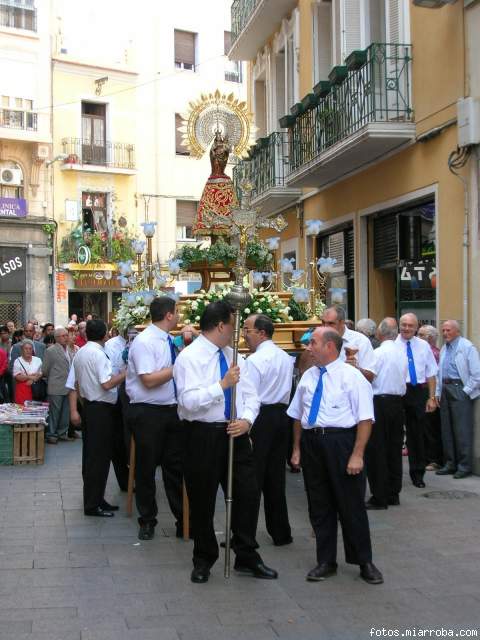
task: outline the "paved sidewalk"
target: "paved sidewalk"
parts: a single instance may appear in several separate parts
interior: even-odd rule
[[[295,544],[281,548],[273,547],[261,522],[258,537],[265,562],[280,572],[279,581],[262,581],[233,575],[224,581],[222,561],[217,562],[208,585],[194,585],[190,582],[191,544],[175,539],[172,518],[166,509],[164,495],[160,495],[160,521],[154,541],[138,542],[136,521],[124,515],[125,494],[119,494],[114,477],[110,477],[107,499],[122,506],[115,518],[105,521],[84,517],[81,507],[81,445],[79,441],[48,446],[45,466],[0,467],[0,640],[276,640],[363,639],[383,636],[371,634],[371,629],[399,630],[400,637],[405,628],[418,629],[475,629],[480,636],[480,478],[458,480],[427,474],[427,489],[415,490],[407,480],[401,506],[370,514],[375,562],[384,573],[385,585],[369,586],[358,578],[358,568],[344,564],[341,541],[339,547],[339,575],[322,583],[306,583],[304,574],[315,565],[314,545],[307,516],[302,476],[287,474],[290,511]],[[219,499],[218,532],[224,530],[223,507]],[[459,491],[454,498],[446,500],[442,491]],[[439,491],[434,498],[423,497],[430,491]],[[461,497],[462,490],[474,494],[469,497]]]

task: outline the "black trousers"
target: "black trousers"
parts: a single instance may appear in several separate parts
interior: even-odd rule
[[[82,422],[83,429],[82,452],[82,472],[84,484],[83,492],[84,500],[84,510],[88,511],[102,506],[112,455],[116,416],[116,409],[115,405],[103,402],[91,402],[84,399]]]
[[[124,427],[123,408],[119,397],[115,406],[116,415],[113,436],[112,463],[119,487],[123,491],[127,491],[128,487],[128,463],[127,450],[124,435]]]
[[[156,526],[158,510],[156,498],[156,487],[155,476],[157,465],[161,466],[167,499],[171,510],[176,520],[177,530],[182,528],[182,496],[184,435],[182,423],[179,419],[176,406],[165,406],[142,403],[128,405],[128,422],[135,439],[136,451],[135,479],[136,501],[137,510],[139,514],[138,523],[143,524],[151,523]]]
[[[287,450],[290,425],[290,420],[286,413],[286,405],[263,405],[251,431],[251,437],[253,444],[253,452],[259,492],[263,493],[266,527],[275,544],[281,544],[291,541],[291,529],[289,521],[285,489],[285,459]]]
[[[339,517],[342,530],[346,563],[361,565],[372,561],[372,553],[368,518],[364,502],[366,480],[363,472],[357,475],[348,475],[346,469],[356,438],[356,428],[351,428],[341,432],[323,434],[309,429],[303,429],[301,439],[301,460],[309,497],[309,517],[316,536],[317,563],[335,563],[337,555],[337,528]]]
[[[193,559],[194,566],[212,566],[218,558],[219,553],[214,524],[215,505],[219,486],[226,488],[228,459],[228,438],[225,427],[219,428],[200,422],[185,422],[187,437],[185,468],[185,475],[190,506],[194,542]],[[251,442],[246,434],[235,439],[234,450],[232,523],[232,547],[240,564],[250,564],[260,562],[260,557],[256,550],[259,546],[255,540],[259,498]]]
[[[473,402],[468,395],[464,393],[462,383],[449,383],[443,385],[440,405],[442,434],[446,460],[445,464],[449,469],[470,473],[472,468],[473,426]]]
[[[440,409],[436,409],[434,412],[425,414],[425,440],[426,460],[427,464],[434,463],[443,466],[444,459],[442,439],[441,421],[440,414]]]
[[[374,395],[375,422],[372,429],[372,433],[367,446],[366,455],[367,475],[372,495],[375,501],[382,506],[387,506],[389,499],[398,497],[402,487],[402,454],[404,419],[403,402],[402,396],[386,395]]]
[[[409,470],[412,481],[420,481],[424,478],[426,463],[425,440],[426,404],[428,397],[428,388],[419,384],[414,386],[407,384],[407,389],[404,399],[404,405],[406,432],[406,440],[408,452],[409,466]]]

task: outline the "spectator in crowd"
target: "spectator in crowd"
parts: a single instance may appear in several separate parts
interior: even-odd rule
[[[42,336],[41,340],[45,343],[45,338],[50,335],[53,335],[54,329],[54,324],[49,322],[48,322],[43,325],[42,330]]]
[[[353,330],[355,329],[355,324],[353,321],[353,320],[346,318],[345,321],[345,325],[348,329]]]
[[[34,344],[32,340],[28,339],[24,339],[20,344],[20,355],[16,357],[13,366],[13,376],[16,382],[15,389],[15,403],[23,405],[25,401],[32,400],[32,387],[33,383],[41,379],[43,375],[42,370],[42,362],[41,358],[34,355]]]
[[[110,339],[120,336],[119,331],[116,327],[112,326],[109,333],[110,335]]]
[[[18,329],[13,332],[12,339],[12,346],[20,342],[24,339],[24,333],[23,329]],[[10,358],[11,356],[11,350],[10,352]]]
[[[74,313],[70,315],[70,320],[69,318],[68,326],[76,326],[78,322],[78,318],[77,314]]]
[[[89,313],[86,316],[85,321],[88,321],[93,319],[93,314]]]
[[[63,328],[56,328],[53,333],[54,345],[47,349],[44,358],[43,367],[43,373],[47,381],[47,391],[49,406],[49,416],[47,438],[48,444],[56,444],[58,440],[69,440],[68,431],[70,418],[68,394],[70,390],[65,387],[71,364],[71,358],[67,349],[68,331]]]
[[[363,318],[358,320],[356,324],[356,331],[365,335],[369,339],[372,346],[375,349],[380,346],[380,341],[376,337],[376,332],[377,326],[374,320],[370,318]]]
[[[15,330],[15,323],[12,321],[7,321],[6,325],[10,334],[12,337]]]
[[[473,422],[473,400],[480,395],[480,359],[476,347],[468,340],[461,336],[459,323],[455,320],[446,320],[442,326],[442,332],[444,343],[440,353],[440,362],[436,393],[437,402],[440,406],[443,445],[445,454],[445,465],[435,472],[438,476],[452,474],[455,479],[465,478],[471,474],[472,468]]]
[[[47,349],[55,344],[55,338],[53,334],[47,334],[43,340],[46,350]]]
[[[75,342],[76,342],[77,332],[76,327],[70,325],[67,330],[68,335],[67,338],[67,349],[69,353],[71,360],[79,349]]]
[[[441,429],[440,410],[438,407],[435,411],[426,414],[425,419],[425,441],[426,459],[427,463],[426,470],[430,471],[440,469],[443,465],[444,460]],[[437,364],[439,363],[440,351],[437,346],[438,332],[434,326],[430,325],[422,325],[418,331],[418,337],[424,340],[429,344]]]
[[[12,342],[10,334],[7,326],[3,324],[0,328],[0,347],[6,354],[8,359],[10,352]]]
[[[86,321],[83,321],[78,324],[78,333],[75,340],[75,345],[79,347],[80,348],[84,346],[87,342],[86,329]]]
[[[37,342],[43,342],[43,337],[41,328],[38,326],[36,326],[34,331],[33,340]]]
[[[24,339],[31,340],[33,347],[33,355],[43,360],[43,358],[45,351],[45,345],[41,342],[34,339],[35,329],[35,325],[31,322],[27,322],[23,330]],[[13,369],[15,361],[21,354],[21,347],[18,342],[13,345],[10,354],[10,369],[13,373]]]

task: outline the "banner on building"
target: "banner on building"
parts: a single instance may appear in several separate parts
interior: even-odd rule
[[[10,247],[0,247],[0,292],[21,292],[25,291],[26,285],[26,250],[22,248]]]
[[[20,198],[0,197],[0,217],[7,217],[22,218],[27,216],[27,203],[25,199]]]

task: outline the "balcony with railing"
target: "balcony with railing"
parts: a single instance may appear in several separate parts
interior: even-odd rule
[[[16,29],[21,29],[36,32],[37,28],[37,11],[32,0],[0,0],[0,28],[4,27]]]
[[[397,149],[415,137],[415,128],[411,98],[411,46],[400,44],[375,44],[362,51],[355,51],[347,58],[345,66],[335,67],[329,75],[329,81],[321,81],[314,87],[314,91],[292,108],[292,114],[281,119],[281,124],[288,127],[289,145],[289,171],[285,184],[296,187],[320,187],[369,163]]]
[[[74,170],[92,172],[121,173],[130,175],[136,173],[135,152],[135,146],[130,144],[106,141],[97,141],[85,140],[77,138],[64,138],[62,141],[63,153],[66,157],[61,168],[64,170]]]
[[[274,132],[267,137],[259,139],[255,146],[250,149],[250,159],[241,162],[233,169],[233,180],[238,193],[240,189],[240,185],[244,179],[252,185],[252,205],[261,207],[262,214],[268,214],[292,204],[302,193],[300,189],[285,186],[285,177],[287,173],[289,160],[288,153],[288,138],[286,132]]]
[[[250,60],[254,59],[258,51],[269,37],[277,29],[281,22],[298,4],[298,0],[234,0],[231,7],[231,20],[232,46],[228,56],[234,60]]]
[[[11,109],[0,109],[0,128],[4,128],[29,131],[37,131],[37,113],[27,111]]]

